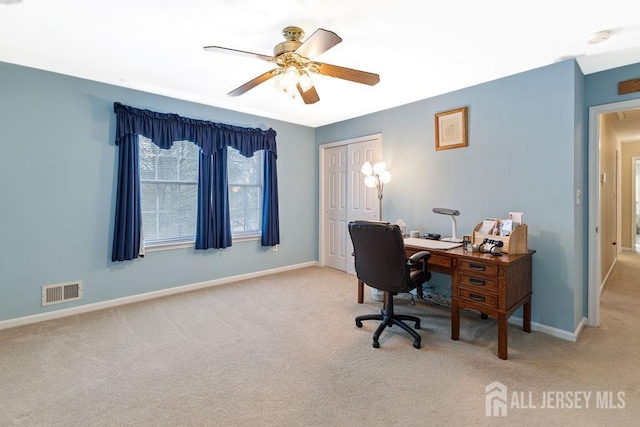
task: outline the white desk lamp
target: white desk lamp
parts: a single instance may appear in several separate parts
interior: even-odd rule
[[[362,165],[361,171],[365,176],[364,183],[369,188],[377,188],[379,203],[379,220],[382,221],[382,208],[383,190],[384,184],[390,182],[391,178],[391,174],[386,168],[386,162],[380,162],[376,163],[372,166],[369,160]]]
[[[455,216],[460,216],[460,211],[446,208],[433,208],[432,211],[437,214],[441,214],[449,216],[452,222],[452,237],[442,238],[441,241],[459,243],[463,241],[463,240],[457,237],[457,226]]]

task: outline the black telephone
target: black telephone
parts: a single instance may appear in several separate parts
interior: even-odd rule
[[[504,244],[502,241],[485,238],[479,246],[479,251],[485,253],[491,253],[489,254],[494,255],[501,256],[501,249]]]

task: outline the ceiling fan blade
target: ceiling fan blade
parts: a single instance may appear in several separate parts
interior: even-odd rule
[[[239,50],[228,48],[216,46],[206,46],[203,48],[205,51],[229,54],[259,59],[271,62],[275,60],[275,58],[271,56]]]
[[[253,79],[244,84],[239,87],[228,93],[229,96],[239,96],[243,94],[257,86],[262,83],[274,77],[280,73],[280,69],[272,69]]]
[[[295,52],[296,53],[306,58],[313,59],[328,50],[342,41],[342,40],[336,33],[320,28],[319,28],[298,47]]]
[[[328,64],[318,63],[318,73],[328,76],[342,79],[364,84],[373,86],[379,83],[380,79],[378,74],[371,73],[343,67]]]
[[[320,99],[314,86],[312,86],[305,92],[302,88],[299,82],[296,86],[305,104],[313,104],[319,101]]]

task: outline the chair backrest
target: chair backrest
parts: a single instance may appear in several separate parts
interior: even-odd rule
[[[398,225],[384,222],[364,221],[349,222],[348,227],[354,248],[355,268],[358,279],[370,286],[388,292],[407,292],[417,287],[408,280],[407,260],[402,233]]]

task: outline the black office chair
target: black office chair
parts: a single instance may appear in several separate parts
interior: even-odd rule
[[[393,296],[399,293],[409,292],[430,279],[431,275],[427,270],[427,261],[431,254],[426,251],[419,252],[407,259],[402,234],[398,225],[383,222],[363,221],[355,221],[348,224],[349,232],[354,246],[355,268],[358,279],[370,286],[386,292],[386,306],[382,309],[380,314],[357,316],[355,322],[357,327],[362,327],[362,320],[382,320],[373,336],[373,348],[379,348],[379,337],[386,327],[396,325],[407,331],[414,339],[413,346],[419,350],[422,337],[402,320],[415,322],[415,328],[420,330],[420,318],[413,316],[395,314]]]

